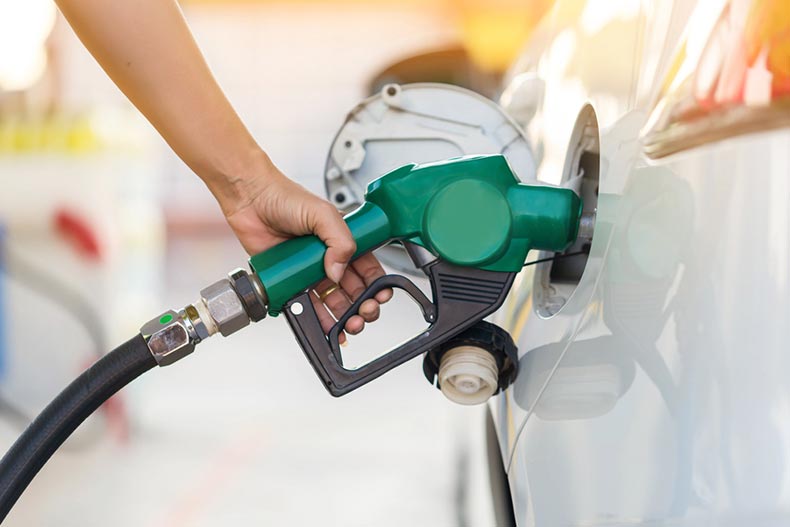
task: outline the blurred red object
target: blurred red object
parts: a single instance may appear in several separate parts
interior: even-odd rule
[[[78,214],[65,208],[57,210],[54,215],[54,226],[57,233],[74,248],[77,253],[89,260],[96,262],[102,260],[102,253],[98,239],[94,230],[88,222]]]

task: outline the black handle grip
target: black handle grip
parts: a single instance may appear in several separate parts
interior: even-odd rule
[[[365,384],[466,329],[500,307],[511,287],[515,273],[487,271],[471,268],[454,266],[443,261],[438,260],[425,268],[431,283],[433,303],[429,301],[416,285],[404,277],[396,275],[382,277],[372,284],[335,324],[327,337],[322,329],[308,292],[300,294],[285,304],[285,315],[303,351],[328,391],[334,396],[341,396]],[[405,290],[421,307],[423,316],[430,325],[425,331],[383,355],[354,370],[344,368],[338,340],[339,333],[349,318],[358,312],[360,304],[387,286]]]

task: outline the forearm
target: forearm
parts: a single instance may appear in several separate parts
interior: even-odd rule
[[[221,91],[195,42],[176,0],[55,0],[84,44],[115,83],[152,124],[184,162],[204,180],[224,209],[232,207],[251,174],[261,177],[260,167],[268,161]]]

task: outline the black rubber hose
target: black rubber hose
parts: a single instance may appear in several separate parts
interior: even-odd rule
[[[137,335],[97,361],[61,392],[32,422],[0,461],[0,523],[4,521],[10,510],[38,472],[60,446],[86,418],[108,399],[126,385],[157,364],[141,335]]]

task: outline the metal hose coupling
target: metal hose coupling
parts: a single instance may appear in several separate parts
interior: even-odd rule
[[[140,331],[149,349],[160,367],[169,365],[190,354],[199,343],[218,332],[224,336],[228,336],[245,327],[251,322],[257,322],[266,317],[268,303],[265,290],[257,276],[240,268],[229,273],[228,278],[221,279],[200,291],[200,300],[185,307],[180,311],[168,310],[143,325]]]

